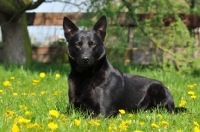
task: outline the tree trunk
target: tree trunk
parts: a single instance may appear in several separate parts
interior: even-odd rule
[[[28,33],[26,19],[25,11],[17,21],[15,21],[9,22],[5,25],[1,27],[3,40],[4,50],[4,62],[14,64],[30,64],[32,61],[31,45],[30,40]]]

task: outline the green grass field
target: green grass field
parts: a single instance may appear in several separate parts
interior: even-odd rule
[[[187,108],[189,112],[185,112],[176,114],[170,114],[165,111],[156,110],[152,112],[148,111],[135,113],[129,113],[122,111],[117,117],[107,118],[100,117],[96,119],[93,119],[70,107],[68,101],[68,92],[67,75],[69,74],[70,68],[68,64],[35,64],[29,67],[17,66],[9,66],[1,64],[0,67],[0,117],[0,132],[8,132],[12,131],[15,132],[38,131],[79,132],[107,132],[105,131],[116,132],[126,131],[131,132],[151,132],[155,131],[166,132],[200,132],[200,104],[199,106],[200,98],[200,77],[198,74],[188,75],[170,71],[171,72],[164,71],[160,68],[152,67],[144,68],[137,66],[131,66],[125,67],[119,64],[118,66],[122,71],[134,74],[142,75],[150,78],[154,78],[163,82],[170,90],[173,94],[176,106],[180,105]]]

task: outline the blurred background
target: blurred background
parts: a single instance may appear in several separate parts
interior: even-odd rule
[[[81,28],[79,29],[91,29],[100,16],[104,14],[107,16],[108,22],[107,35],[105,45],[107,49],[108,57],[112,63],[120,63],[126,65],[132,64],[153,65],[157,65],[165,67],[173,67],[180,70],[192,66],[198,68],[199,64],[200,28],[200,1],[196,0],[167,0],[163,1],[157,0],[135,0],[131,1],[121,0],[34,0],[27,4],[22,2],[19,4],[11,0],[10,2],[13,6],[17,5],[19,12],[17,13],[9,13],[13,10],[9,8],[4,8],[0,10],[0,15],[4,16],[0,20],[1,27],[18,19],[20,13],[25,12],[26,16],[27,27],[32,49],[32,57],[33,61],[44,62],[44,63],[51,62],[67,62],[67,56],[58,51],[65,51],[67,47],[67,44],[64,38],[62,26],[62,20],[63,16],[67,16]],[[12,50],[7,54],[8,49],[5,43],[9,41],[3,42],[3,35],[4,29],[1,29],[0,40],[1,41],[0,45],[4,50],[0,51],[0,60],[22,64],[27,62],[26,61],[20,62],[20,59],[16,62],[9,59],[14,57],[8,57]],[[35,48],[42,47],[58,47],[56,46],[65,47],[64,49],[56,49],[55,54],[59,54],[58,58],[52,60],[44,57],[49,52],[54,53],[52,48],[45,51],[40,51]],[[6,2],[0,2],[0,6],[5,7]],[[46,54],[41,58],[35,54]],[[36,5],[35,8],[31,5]]]

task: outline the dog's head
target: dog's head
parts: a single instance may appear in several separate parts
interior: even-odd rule
[[[106,25],[107,27],[106,17],[103,15],[96,23],[93,28],[92,30],[79,30],[79,28],[70,20],[66,17],[65,16],[63,20],[63,24],[64,34],[66,39],[68,43],[68,50],[67,52],[70,59],[76,61],[76,63],[80,66],[91,66],[95,64],[95,62],[96,62],[102,58],[105,57],[106,53],[103,42],[105,38],[106,34]]]

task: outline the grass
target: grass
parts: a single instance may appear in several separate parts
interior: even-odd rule
[[[188,112],[174,114],[170,114],[165,111],[156,110],[152,112],[148,111],[143,111],[136,113],[120,113],[117,117],[107,118],[100,117],[96,119],[92,119],[80,112],[70,108],[68,100],[68,92],[67,75],[69,74],[70,68],[68,64],[35,64],[29,67],[23,66],[9,66],[1,64],[0,67],[0,111],[0,131],[11,131],[15,132],[20,131],[24,132],[29,131],[56,131],[61,132],[65,131],[74,132],[82,131],[80,132],[98,131],[107,132],[105,131],[121,132],[119,131],[137,132],[141,131],[146,132],[155,131],[170,132],[168,131],[177,132],[186,132],[190,131],[199,132],[200,130],[199,126],[200,122],[199,114],[200,106],[199,104],[200,100],[200,76],[186,75],[175,72],[170,72],[164,71],[160,68],[152,67],[129,66],[125,67],[121,65],[117,65],[122,71],[134,74],[142,75],[148,77],[157,79],[163,82],[170,90],[173,94],[176,106],[179,106],[181,100],[186,102],[185,106],[188,110]],[[188,91],[192,91],[189,96]]]

